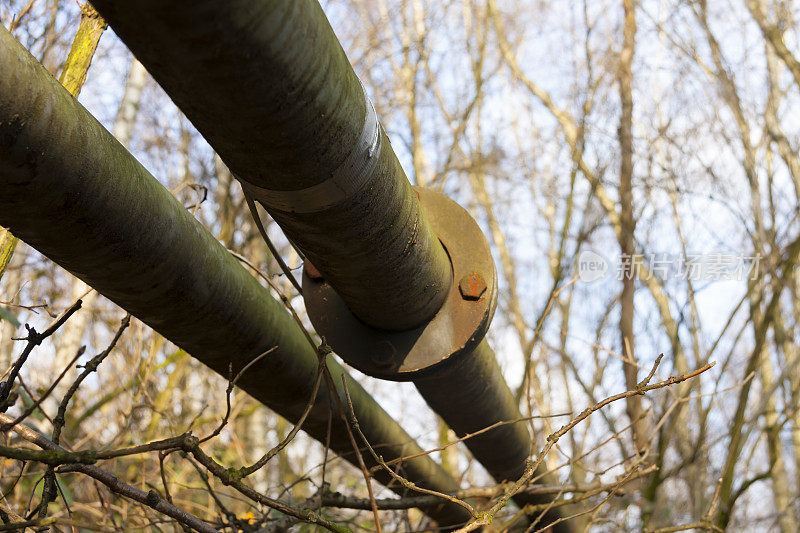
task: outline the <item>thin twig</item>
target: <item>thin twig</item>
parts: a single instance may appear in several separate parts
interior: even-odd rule
[[[72,367],[78,359],[82,356],[85,351],[85,346],[81,346],[74,357],[69,362],[43,395],[37,399],[16,418],[12,423],[0,425],[0,432],[6,432],[13,426],[24,420],[34,412],[41,404],[53,391]]]
[[[115,476],[93,465],[73,464],[62,472],[79,472],[93,478],[107,486],[112,492],[145,505],[151,508],[203,533],[219,533],[217,529],[213,528],[205,522],[168,502],[153,491],[147,493],[123,482]],[[32,428],[20,424],[11,428],[18,434],[26,440],[46,450],[62,453],[71,453]],[[0,422],[8,423],[14,420],[8,415],[0,413]]]
[[[490,509],[482,513],[465,526],[459,529],[456,533],[466,533],[477,529],[482,526],[490,524],[499,510],[505,507],[511,497],[517,493],[533,477],[539,466],[558,440],[580,423],[585,420],[593,413],[614,402],[637,395],[643,395],[647,392],[666,387],[682,382],[697,376],[713,367],[715,363],[711,363],[684,375],[670,378],[652,385],[648,384],[648,380],[643,381],[636,388],[607,398],[586,409],[557,431],[548,436],[546,444],[535,461],[528,461],[524,473],[497,501]],[[650,374],[655,375],[655,369]],[[658,368],[654,363],[653,367]]]
[[[264,227],[254,201],[243,187],[243,193],[255,223],[261,235],[279,266],[284,274],[301,296],[302,294],[302,287],[296,279],[287,265],[286,265],[281,256],[269,237]]]
[[[461,506],[468,510],[473,517],[477,515],[475,509],[467,502],[448,494],[421,487],[399,475],[386,464],[381,457],[376,453],[366,437],[361,430],[357,419],[355,415],[349,392],[345,383],[345,394],[350,414],[351,423],[353,428],[362,440],[375,461],[396,481],[406,488],[421,493],[431,495]]]
[[[235,386],[243,374],[252,366],[263,358],[278,348],[274,346],[259,355],[245,365],[237,374],[237,375],[228,381],[228,385],[226,389],[226,411],[220,423],[213,432],[204,438],[200,439],[199,443],[201,444],[219,435],[228,422],[231,412],[231,396]]]
[[[28,336],[23,339],[28,342],[22,353],[12,366],[8,379],[4,382],[0,383],[0,405],[5,402],[20,371],[33,349],[58,330],[73,314],[79,310],[82,304],[82,300],[78,300],[66,310],[49,326],[41,333],[26,324],[25,326],[28,331]]]
[[[367,489],[375,522],[377,532],[380,533],[381,529],[377,506],[371,485],[371,476],[365,464],[359,447],[352,432],[351,426],[348,422],[348,416],[342,406],[339,398],[335,391],[335,385],[331,376],[326,367],[325,376],[329,387],[335,399],[342,419],[347,429],[349,438],[357,458],[359,467],[362,471]],[[357,425],[346,381],[346,375],[342,374],[342,382],[349,408],[349,414],[351,418],[351,422]]]

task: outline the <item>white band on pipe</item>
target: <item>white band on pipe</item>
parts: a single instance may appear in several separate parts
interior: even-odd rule
[[[362,84],[366,108],[365,123],[358,141],[349,155],[333,173],[329,179],[305,189],[284,191],[266,189],[252,184],[239,178],[243,188],[252,198],[257,200],[268,209],[276,209],[284,212],[309,213],[321,211],[342,202],[361,189],[372,175],[377,164],[381,139],[381,129],[373,103],[366,93]]]

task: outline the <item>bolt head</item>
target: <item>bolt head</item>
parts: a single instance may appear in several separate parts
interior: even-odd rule
[[[389,341],[383,340],[378,343],[370,356],[372,363],[379,367],[384,368],[391,367],[394,363],[394,358],[396,354],[396,349]]]
[[[316,267],[307,260],[304,263],[304,270],[307,275],[313,280],[322,280],[323,278],[322,274],[318,271]]]
[[[474,301],[480,299],[487,289],[487,285],[483,277],[474,271],[462,277],[459,283],[459,290],[463,298],[466,300]]]

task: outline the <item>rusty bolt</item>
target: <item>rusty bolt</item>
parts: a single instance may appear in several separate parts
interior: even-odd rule
[[[304,263],[304,269],[306,274],[313,280],[322,280],[323,278],[322,274],[318,271],[316,267],[307,260]]]
[[[391,367],[394,363],[394,358],[396,354],[396,350],[392,344],[389,341],[383,340],[376,345],[370,358],[373,364],[374,364],[378,367],[385,368]]]
[[[459,283],[459,291],[464,299],[474,301],[479,299],[483,295],[487,288],[486,282],[482,276],[474,271],[462,277]]]

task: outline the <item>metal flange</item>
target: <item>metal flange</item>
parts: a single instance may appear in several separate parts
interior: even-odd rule
[[[461,355],[469,352],[483,339],[495,311],[497,299],[497,274],[488,244],[480,228],[468,212],[455,202],[439,192],[414,187],[423,209],[433,229],[449,256],[453,273],[453,281],[444,304],[428,322],[416,328],[397,332],[380,330],[366,325],[352,313],[330,284],[319,276],[310,264],[303,271],[303,294],[309,317],[317,332],[345,362],[366,374],[378,378],[396,381],[411,381],[427,375],[454,361]]]

